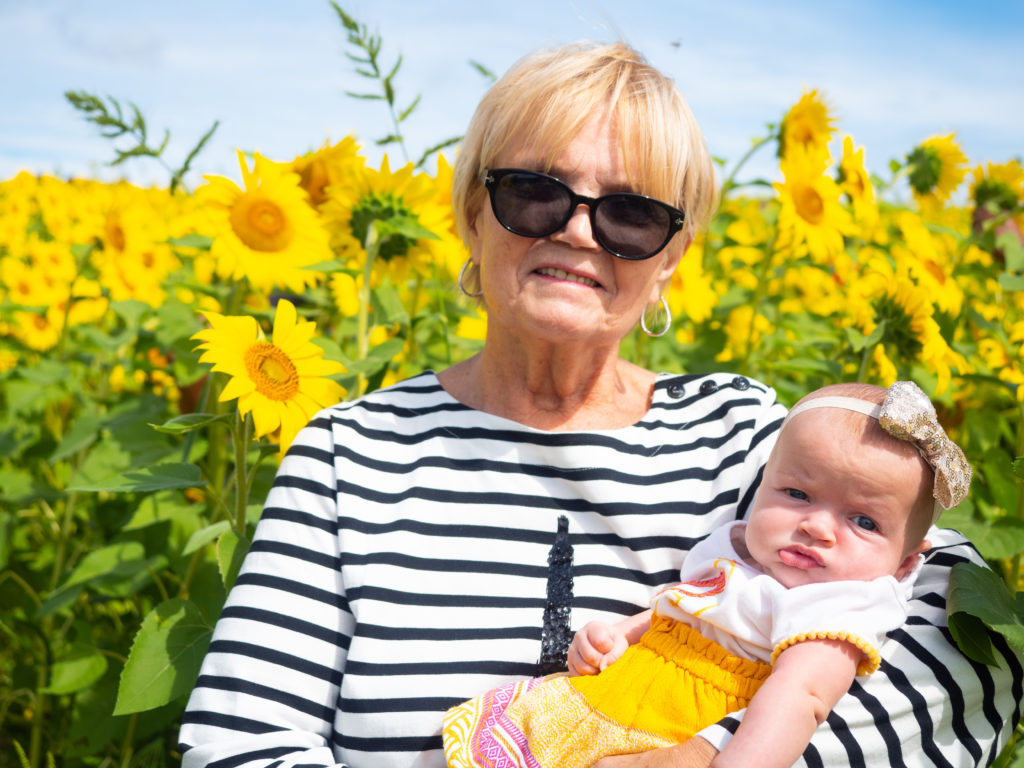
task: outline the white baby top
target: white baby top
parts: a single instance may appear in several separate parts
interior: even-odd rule
[[[731,543],[731,530],[746,523],[737,522],[718,528],[691,550],[682,565],[680,582],[657,592],[651,603],[655,613],[696,628],[706,638],[722,646],[733,655],[770,663],[788,646],[806,639],[841,639],[853,643],[865,653],[856,674],[866,675],[876,671],[880,660],[878,650],[888,632],[905,622],[912,587],[923,560],[922,556],[912,573],[898,582],[892,575],[869,581],[839,581],[786,588],[770,576],[741,560]]]

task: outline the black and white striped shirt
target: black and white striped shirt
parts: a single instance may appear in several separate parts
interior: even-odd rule
[[[516,678],[541,674],[561,662],[570,633],[595,617],[611,619],[643,610],[658,587],[676,580],[684,553],[720,524],[744,516],[785,411],[769,387],[734,375],[659,375],[651,409],[640,422],[622,429],[570,432],[541,431],[466,407],[449,396],[432,372],[323,411],[300,433],[281,466],[249,554],[219,621],[179,736],[186,766],[346,765],[353,768],[442,767],[441,716],[448,707]],[[805,765],[972,765],[989,763],[1019,717],[1022,671],[1016,656],[999,644],[1006,665],[996,670],[968,662],[952,645],[945,623],[944,599],[950,566],[978,555],[957,534],[933,531],[933,549],[917,583],[910,620],[884,645],[881,671],[857,683],[816,734],[804,757]],[[702,733],[716,746],[724,744],[738,720],[730,718]]]

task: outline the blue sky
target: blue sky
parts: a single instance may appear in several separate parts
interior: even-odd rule
[[[469,63],[472,59],[499,73],[528,50],[581,39],[626,40],[676,80],[690,102],[714,154],[732,162],[809,87],[822,91],[839,119],[839,129],[865,148],[868,168],[884,175],[890,158],[899,158],[926,136],[954,132],[972,163],[1005,161],[1024,152],[1024,79],[1020,75],[1024,19],[1024,3],[1008,0],[983,3],[866,0],[856,3],[667,0],[661,1],[491,0],[343,0],[340,5],[383,37],[383,62],[405,57],[396,85],[402,105],[420,94],[423,101],[404,125],[412,159],[437,142],[462,133],[487,82]],[[112,179],[124,172],[137,183],[166,183],[167,173],[145,159],[116,170],[105,166],[113,150],[64,100],[64,90],[84,90],[138,104],[156,136],[170,129],[169,160],[177,164],[215,119],[221,126],[195,166],[200,172],[238,176],[235,148],[285,160],[353,132],[375,164],[382,153],[372,143],[390,130],[383,105],[351,99],[344,92],[366,88],[346,57],[345,34],[327,0],[130,0],[0,0],[0,26],[5,44],[0,51],[0,179],[25,170]],[[773,178],[778,174],[769,149],[750,165],[750,174]],[[404,159],[392,147],[392,166]]]

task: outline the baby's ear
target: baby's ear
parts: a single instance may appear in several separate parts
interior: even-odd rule
[[[897,580],[901,580],[912,572],[916,564],[917,557],[922,553],[931,547],[930,541],[925,539],[920,542],[917,548],[906,556],[897,569],[894,576]]]

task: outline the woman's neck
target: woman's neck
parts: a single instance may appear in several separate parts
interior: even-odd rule
[[[442,385],[456,399],[468,406],[539,429],[560,431],[621,428],[638,422],[649,409],[655,375],[619,358],[615,349],[610,353],[598,351],[581,354],[579,349],[562,346],[533,347],[528,353],[521,349],[503,347],[489,343],[481,353],[438,374]]]

